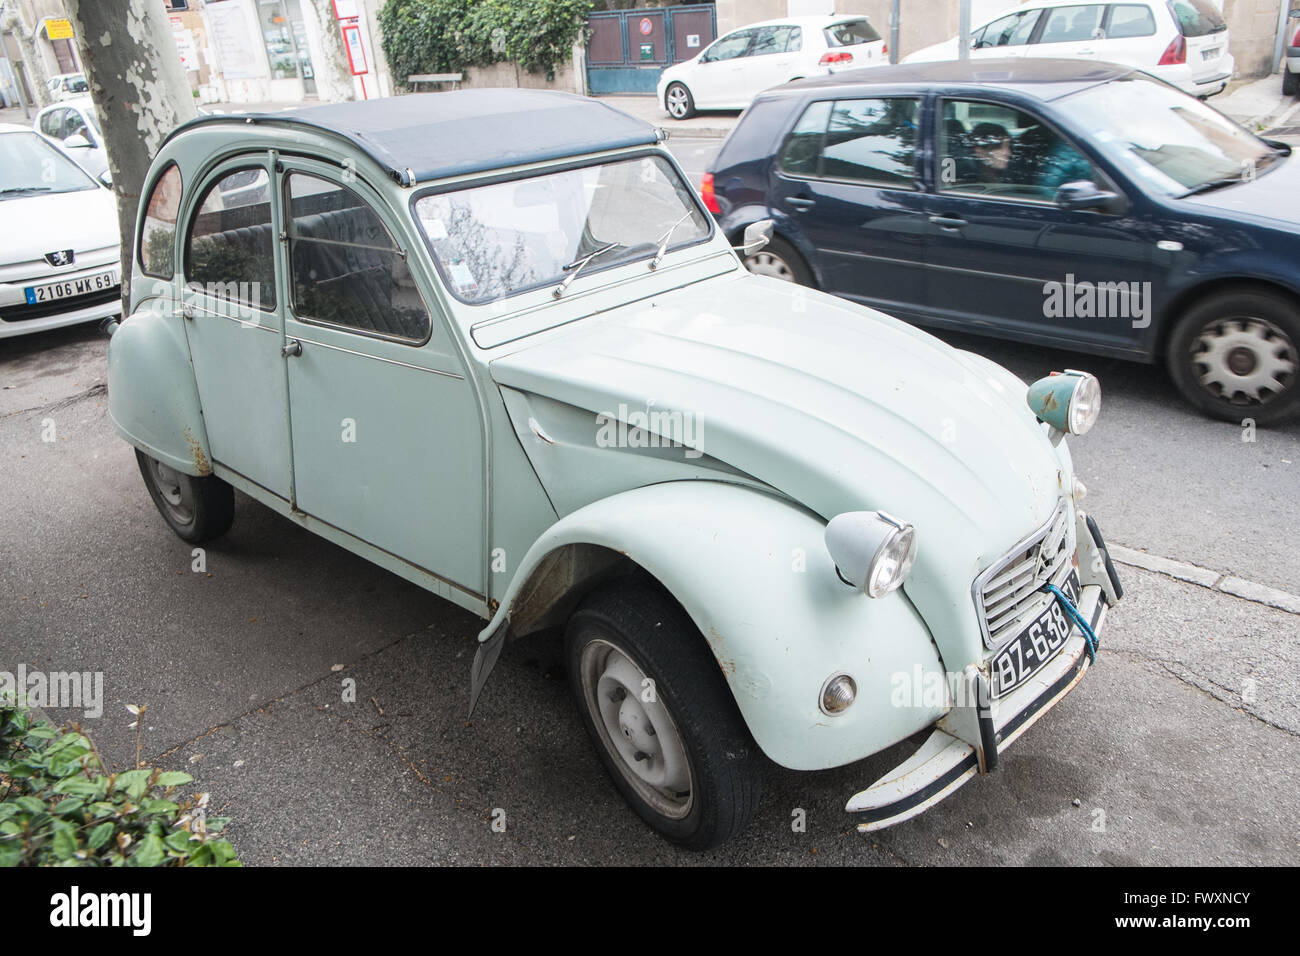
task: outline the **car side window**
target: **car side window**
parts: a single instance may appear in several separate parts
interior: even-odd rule
[[[61,139],[62,118],[66,110],[59,109],[46,112],[41,118],[40,123],[41,130],[44,134],[57,139]]]
[[[1079,42],[1102,38],[1101,26],[1106,10],[1105,4],[1092,5],[1050,8],[1047,12],[1046,23],[1038,42],[1043,44],[1061,42]]]
[[[1073,144],[1033,115],[1005,105],[978,101],[945,100],[940,114],[939,185],[943,191],[1052,203],[1059,187],[1069,182],[1089,181],[1100,184],[1102,180],[1095,168]]]
[[[1109,24],[1105,33],[1108,39],[1130,38],[1152,36],[1157,32],[1155,20],[1150,8],[1144,5],[1130,4],[1117,4],[1112,7]]]
[[[786,32],[788,28],[770,26],[757,29],[754,36],[748,56],[756,56],[774,54],[784,52],[786,41]]]
[[[1041,13],[1041,9],[1031,9],[1018,11],[988,24],[972,43],[973,48],[981,48],[1024,45],[1028,43]]]
[[[63,138],[66,139],[74,135],[80,135],[93,145],[95,141],[94,137],[81,114],[75,110],[68,110]]]
[[[708,62],[733,59],[746,55],[754,35],[758,31],[750,29],[737,31],[716,42],[707,52],[706,57]]]
[[[824,178],[842,179],[913,188],[915,181],[914,155],[919,111],[919,99],[892,98],[837,101],[832,108],[822,151],[820,175]]]
[[[422,343],[430,336],[431,318],[401,250],[378,215],[358,193],[344,186],[304,173],[290,173],[286,179],[286,198],[288,209],[289,263],[293,310],[298,318],[370,334]]]
[[[187,285],[209,295],[268,311],[274,310],[276,304],[273,257],[275,237],[273,233],[269,176],[260,166],[230,172],[208,187],[190,224],[185,247],[185,276]]]
[[[798,26],[792,26],[794,27],[782,28],[788,30],[785,52],[799,52],[802,48],[802,28]]]
[[[176,227],[180,204],[182,183],[179,168],[172,162],[157,179],[149,196],[139,241],[139,256],[142,273],[157,278],[171,279],[175,271],[174,255]]]
[[[809,105],[794,127],[786,137],[779,154],[779,166],[784,172],[799,176],[817,176],[819,160],[832,105],[829,101],[819,101]]]

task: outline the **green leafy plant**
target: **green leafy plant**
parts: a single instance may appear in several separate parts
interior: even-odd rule
[[[395,78],[402,84],[412,74],[459,72],[469,66],[484,66],[499,62],[513,62],[529,72],[542,72],[551,81],[559,65],[569,60],[573,44],[582,36],[593,0],[388,0],[379,12],[383,49]]]
[[[230,821],[207,816],[208,793],[184,798],[176,796],[176,789],[193,781],[189,774],[139,766],[139,736],[137,732],[137,768],[118,773],[108,773],[92,741],[75,727],[66,733],[44,721],[34,721],[27,708],[0,699],[0,866],[52,865],[73,866],[240,866],[231,843],[216,836]],[[138,717],[146,708],[130,707]]]

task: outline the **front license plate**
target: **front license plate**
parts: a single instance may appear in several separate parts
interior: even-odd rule
[[[1209,60],[1217,58],[1220,54],[1222,48],[1213,48],[1202,51],[1203,60]]]
[[[1072,628],[1072,624],[1058,600],[1054,597],[1049,606],[1027,627],[999,651],[992,661],[993,697],[1000,697],[1014,689],[1038,671],[1064,646]],[[1077,572],[1072,570],[1060,588],[1072,603],[1077,604],[1081,590]]]
[[[30,287],[24,289],[27,305],[34,305],[88,294],[113,288],[119,284],[118,272],[114,268],[96,274]]]

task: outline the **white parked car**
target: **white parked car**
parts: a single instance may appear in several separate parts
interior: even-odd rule
[[[27,127],[0,123],[0,338],[107,318],[120,313],[119,230],[114,195],[53,145]]]
[[[93,176],[100,177],[109,167],[103,136],[92,101],[89,97],[80,97],[59,102],[43,109],[37,115],[33,124],[36,131],[59,146]]]
[[[1286,54],[1286,60],[1283,72],[1283,95],[1296,95],[1300,90],[1300,8],[1290,10],[1287,31],[1289,38]]]
[[[89,95],[89,86],[84,74],[78,72],[58,75],[51,77],[47,80],[47,88],[52,99],[56,101]]]
[[[658,98],[674,119],[687,119],[701,109],[743,109],[763,90],[797,79],[889,62],[887,45],[866,17],[826,15],[788,18],[751,24],[720,37],[694,58],[665,70],[658,84]]]
[[[1229,51],[1229,31],[1223,16],[1211,0],[1127,0],[1105,3],[1082,3],[1078,0],[1048,0],[1010,8],[971,32],[971,57],[1031,56],[1057,58],[1079,58],[1113,62],[1142,69],[1202,99],[1223,91],[1233,74],[1234,58]],[[915,52],[903,60],[908,63],[956,59],[958,54],[956,38]]]

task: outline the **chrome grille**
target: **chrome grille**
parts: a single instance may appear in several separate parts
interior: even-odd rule
[[[983,572],[976,580],[973,591],[985,645],[994,649],[1015,635],[1018,623],[1031,611],[1038,613],[1050,598],[1041,588],[1048,582],[1059,584],[1068,571],[1071,557],[1068,547],[1068,514],[1064,500],[1060,499],[1052,519]]]

